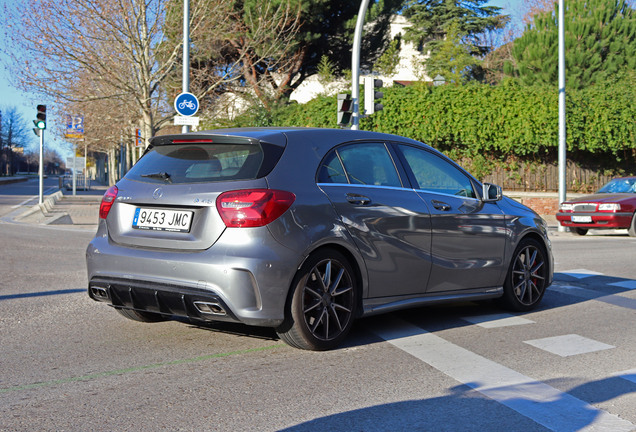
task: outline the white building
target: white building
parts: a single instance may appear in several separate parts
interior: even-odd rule
[[[373,75],[377,78],[383,80],[385,87],[391,86],[394,82],[405,83],[416,81],[431,81],[433,80],[424,73],[422,64],[426,57],[412,43],[404,41],[402,37],[400,53],[400,60],[393,75],[389,76]],[[326,86],[322,85],[319,81],[318,75],[312,75],[303,81],[303,82],[291,95],[290,99],[302,103],[306,103],[321,94],[331,95],[340,92],[350,90],[351,83],[342,79],[331,83]],[[400,35],[404,36],[404,30],[410,25],[406,19],[401,15],[395,15],[390,25],[391,41]],[[361,53],[362,58],[365,53]]]

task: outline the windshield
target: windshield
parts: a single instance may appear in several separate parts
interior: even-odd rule
[[[602,187],[597,193],[636,193],[636,178],[621,178],[619,179],[615,179],[611,181]]]
[[[162,145],[154,147],[126,174],[126,178],[137,180],[162,183],[188,183],[235,180],[256,179],[264,159],[261,146],[257,145],[225,144],[188,144]]]

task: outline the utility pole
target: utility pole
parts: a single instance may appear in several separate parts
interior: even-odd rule
[[[352,51],[352,99],[353,107],[352,111],[351,128],[353,130],[358,130],[359,128],[360,115],[359,111],[360,91],[359,87],[360,67],[360,55],[361,39],[365,17],[369,2],[369,0],[362,0],[360,6],[355,29]]]
[[[564,0],[559,0],[558,5],[558,78],[559,95],[558,99],[559,103],[559,137],[558,156],[559,178],[559,204],[562,204],[566,199],[566,191],[567,187],[566,180],[566,93],[565,88],[566,84],[565,79],[565,48],[564,25]],[[564,227],[559,224],[558,231],[566,231],[566,227]]]

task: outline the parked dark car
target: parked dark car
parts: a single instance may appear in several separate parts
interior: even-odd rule
[[[589,229],[628,229],[629,236],[636,237],[636,177],[620,177],[612,180],[606,184],[595,194],[563,202],[556,216],[560,224],[565,227],[569,227],[571,231],[579,235],[586,235]]]
[[[429,146],[404,137],[363,131],[301,128],[252,128],[221,130],[155,137],[142,157],[123,179],[107,191],[101,204],[98,231],[86,250],[90,298],[110,305],[127,318],[139,321],[155,321],[178,316],[197,321],[228,321],[275,328],[282,340],[295,347],[320,351],[336,347],[347,336],[354,318],[442,302],[493,299],[514,311],[527,311],[537,306],[553,278],[553,260],[545,222],[534,211],[502,195],[501,187],[480,183],[452,161]]]

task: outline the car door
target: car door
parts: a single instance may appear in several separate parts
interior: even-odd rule
[[[367,267],[369,284],[368,297],[385,297],[418,294],[425,292],[431,266],[431,248],[430,215],[427,206],[412,189],[403,187],[402,181],[388,147],[382,141],[345,145],[331,151],[322,162],[318,175],[318,185],[329,198],[364,258]]]
[[[484,203],[478,196],[474,183],[468,175],[456,165],[436,153],[410,145],[400,144],[397,148],[417,193],[427,205],[431,213],[432,241],[432,266],[427,293],[456,291],[465,289],[491,287],[496,286],[504,269],[504,253],[506,232],[503,213],[496,203]]]

